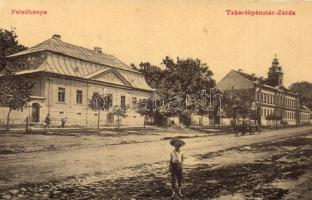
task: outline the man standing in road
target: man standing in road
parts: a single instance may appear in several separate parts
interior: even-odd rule
[[[170,144],[176,148],[171,152],[170,157],[170,162],[169,169],[171,173],[172,179],[172,193],[171,197],[174,198],[177,192],[180,197],[182,197],[181,189],[182,185],[183,175],[183,166],[184,156],[180,149],[181,146],[185,145],[185,142],[181,140],[175,139],[170,141]]]

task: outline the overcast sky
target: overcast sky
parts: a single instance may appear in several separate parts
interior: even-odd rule
[[[247,2],[231,1],[233,2],[191,0],[187,1],[177,0],[166,1],[124,0],[97,1],[87,0],[76,1],[56,0],[35,1],[27,0],[0,0],[0,27],[4,28],[15,27],[20,43],[30,47],[50,38],[54,34],[60,34],[63,41],[89,48],[96,46],[102,47],[104,52],[112,54],[128,64],[133,63],[137,64],[143,61],[148,61],[154,64],[159,65],[165,56],[198,58],[207,64],[214,73],[214,78],[218,81],[224,77],[231,69],[241,68],[244,72],[251,73],[266,77],[273,58],[276,53],[284,72],[284,82],[286,86],[296,81],[312,81],[312,2]],[[293,16],[239,16],[227,15],[226,9],[249,10],[292,10],[297,14]],[[47,15],[12,15],[12,9],[18,10],[31,9],[47,11]]]

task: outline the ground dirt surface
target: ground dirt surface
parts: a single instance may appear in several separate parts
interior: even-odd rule
[[[312,127],[301,127],[266,131],[259,134],[241,136],[237,137],[232,134],[206,134],[202,131],[190,130],[185,129],[176,131],[153,130],[116,136],[101,134],[82,135],[78,134],[68,135],[42,135],[38,134],[30,135],[17,134],[13,135],[1,135],[0,154],[0,199],[130,199],[170,199],[170,176],[168,172],[168,164],[169,154],[172,148],[169,144],[170,138],[183,138],[187,144],[182,149],[186,157],[183,170],[185,176],[183,189],[184,199],[267,199],[271,200],[280,199],[310,199],[312,188]],[[28,150],[37,147],[41,140],[43,142],[42,147],[35,150]],[[52,144],[54,148],[47,149]],[[27,147],[23,146],[25,142]]]

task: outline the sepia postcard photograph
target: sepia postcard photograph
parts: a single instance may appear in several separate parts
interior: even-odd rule
[[[87,0],[0,0],[0,200],[301,200],[312,200],[312,1],[292,0]]]

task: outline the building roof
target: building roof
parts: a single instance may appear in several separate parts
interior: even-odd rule
[[[28,54],[45,51],[50,51],[64,55],[76,58],[87,61],[104,65],[108,66],[122,69],[126,70],[133,71],[140,73],[140,72],[125,64],[121,61],[112,55],[107,54],[94,50],[89,49],[75,45],[67,43],[63,41],[59,38],[53,36],[53,38],[51,38],[39,44],[25,50],[8,56],[8,58],[11,58]]]
[[[241,71],[232,70],[238,73],[244,77],[252,81],[258,81],[260,83],[264,83],[265,81],[265,79],[255,76],[257,75],[252,74],[248,74]]]
[[[302,104],[302,109],[306,111],[307,112],[312,113],[311,109],[309,109],[306,105]]]
[[[254,82],[260,86],[268,87],[269,88],[282,90],[286,92],[297,94],[297,92],[291,90],[282,85],[283,86],[272,87],[274,86],[269,85],[267,79],[261,78],[258,77],[253,74],[248,74],[244,72],[240,71],[232,70],[238,73],[242,76]]]
[[[26,50],[9,56],[10,61],[6,67],[14,70],[16,74],[27,74],[40,72],[44,72],[87,79],[98,80],[107,83],[125,85],[129,87],[151,91],[154,91],[146,82],[144,74],[123,63],[113,56],[74,45],[66,43],[56,38],[52,38]]]

